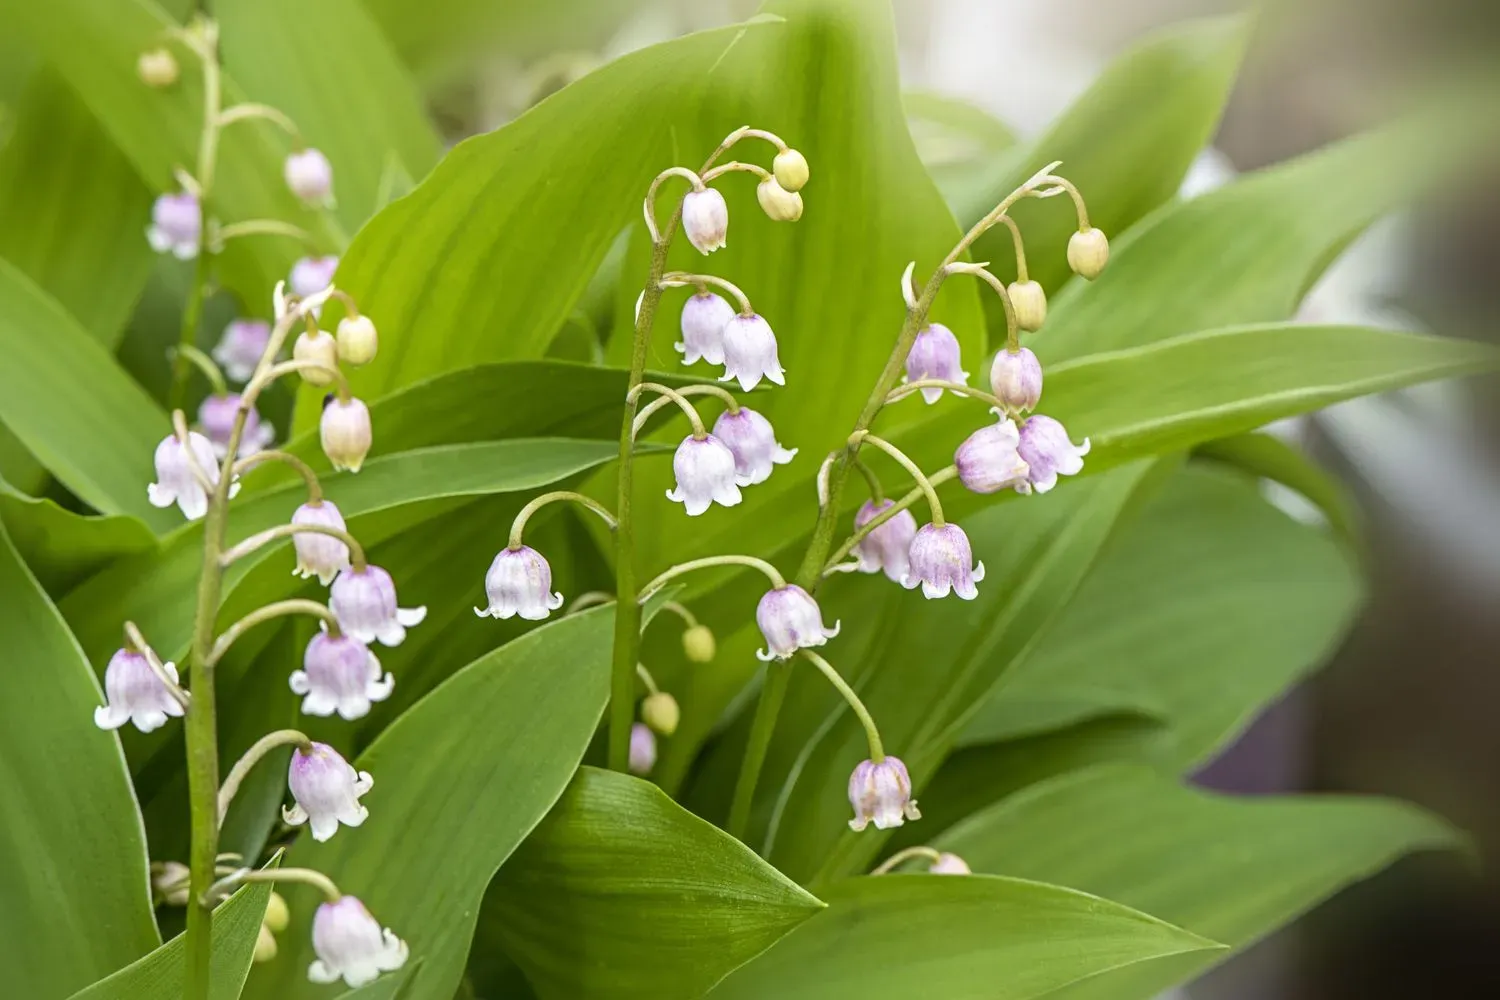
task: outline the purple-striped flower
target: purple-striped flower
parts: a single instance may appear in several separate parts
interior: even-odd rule
[[[1032,414],[1020,427],[1018,453],[1028,466],[1027,481],[1015,487],[1019,493],[1030,493],[1033,488],[1040,493],[1048,492],[1055,486],[1059,475],[1076,475],[1083,469],[1083,458],[1090,451],[1090,441],[1086,437],[1080,445],[1073,444],[1064,426],[1058,420],[1039,414]]]
[[[908,571],[910,547],[917,531],[917,523],[909,510],[903,509],[874,529],[857,544],[853,551],[859,561],[859,571],[866,573],[883,572],[893,582],[902,583]],[[894,501],[887,499],[878,504],[867,500],[859,509],[855,518],[856,531],[866,525],[879,514],[894,505]]]
[[[798,649],[824,645],[828,638],[838,635],[840,623],[836,622],[831,629],[824,626],[821,611],[814,598],[800,586],[790,584],[769,590],[761,599],[757,608],[757,623],[766,640],[767,649],[757,651],[756,656],[763,661],[789,659]]]
[[[198,199],[189,192],[160,195],[153,204],[151,225],[145,231],[151,249],[159,253],[171,252],[175,257],[185,260],[195,258],[199,252],[201,239],[201,219]]]
[[[684,198],[682,204],[682,225],[689,242],[702,253],[706,255],[726,245],[729,218],[727,204],[721,193],[712,188],[689,192]]]
[[[908,772],[903,762],[896,757],[887,756],[878,762],[865,760],[854,769],[849,782],[849,798],[855,817],[849,824],[852,830],[860,832],[872,821],[877,828],[882,830],[901,826],[907,820],[918,820],[921,815],[915,800],[911,798],[912,787]]]
[[[290,825],[308,825],[314,839],[320,842],[327,841],[337,832],[340,824],[352,827],[361,825],[368,816],[368,809],[359,803],[359,798],[373,787],[373,779],[368,772],[359,772],[330,746],[312,741],[308,752],[299,747],[293,751],[288,774],[288,784],[295,803],[291,808],[283,807],[283,820]]]
[[[905,362],[906,380],[934,379],[965,384],[969,374],[961,369],[960,344],[950,329],[940,324],[935,323],[926,327],[916,335]],[[944,392],[941,388],[930,387],[919,390],[928,404],[935,404]]]
[[[408,957],[408,946],[388,928],[383,928],[357,897],[345,895],[334,901],[322,903],[315,913],[312,930],[313,945],[317,958],[308,968],[308,977],[313,983],[326,984],[342,979],[349,987],[356,988],[374,981],[382,973],[402,968]]]
[[[325,587],[340,573],[350,565],[350,554],[347,544],[335,537],[319,533],[301,532],[292,536],[297,562],[293,573],[304,579],[315,575]],[[337,506],[331,501],[324,499],[305,503],[292,514],[291,523],[295,525],[316,525],[346,531],[346,524]]]
[[[358,473],[372,445],[373,434],[369,410],[361,400],[351,397],[346,400],[335,397],[326,401],[320,420],[320,442],[325,454],[336,469]]]
[[[229,380],[243,383],[250,379],[268,344],[271,332],[270,324],[262,320],[250,319],[235,319],[227,325],[217,345],[213,348],[212,355],[221,367]]]
[[[741,407],[736,411],[724,411],[714,423],[713,436],[723,442],[734,455],[736,468],[736,484],[742,487],[761,483],[769,477],[775,465],[787,464],[796,456],[797,449],[785,449],[777,442],[774,429],[764,416],[746,407]]]
[[[389,573],[377,566],[370,565],[362,569],[344,569],[334,581],[330,589],[329,606],[337,619],[341,630],[367,644],[377,641],[386,646],[397,646],[404,640],[407,629],[425,620],[426,608],[403,609],[398,607],[395,586]]]
[[[728,321],[723,329],[723,346],[725,373],[718,381],[725,382],[737,380],[744,391],[752,389],[764,378],[777,385],[785,385],[784,370],[779,362],[777,342],[769,323],[757,314],[738,314]]]
[[[1035,354],[1029,348],[1022,348],[1015,353],[1002,349],[995,357],[991,365],[990,378],[992,391],[1006,406],[1018,411],[1028,411],[1035,408],[1041,396],[1043,384],[1043,370]]]
[[[169,717],[181,717],[184,713],[183,708],[153,670],[143,653],[121,649],[112,656],[106,669],[104,681],[107,704],[95,709],[94,722],[100,729],[115,730],[129,720],[142,732],[151,732],[163,726]],[[164,663],[165,672],[176,683],[178,676],[174,663]]]
[[[736,482],[736,462],[734,454],[727,446],[712,435],[707,435],[701,439],[688,435],[679,446],[674,456],[673,467],[677,482],[676,489],[667,491],[666,496],[669,500],[683,504],[688,515],[693,516],[702,515],[715,501],[726,508],[739,504],[743,498]]]
[[[336,714],[347,720],[362,718],[369,713],[372,703],[382,701],[391,694],[394,684],[393,676],[383,670],[377,657],[365,644],[350,636],[334,636],[321,632],[313,636],[304,653],[303,669],[292,672],[289,681],[292,692],[304,696],[300,710],[307,715],[325,717]]]
[[[211,395],[205,398],[199,409],[198,421],[203,433],[213,445],[215,455],[222,459],[227,452],[241,398],[237,392],[224,395]],[[241,458],[260,452],[270,445],[275,435],[273,426],[268,422],[262,422],[257,410],[252,406],[247,412],[237,454]]]
[[[1027,484],[1028,465],[1018,454],[1020,431],[1009,417],[996,410],[1000,415],[997,423],[978,429],[956,449],[955,463],[961,482],[969,489],[977,493],[986,494]]]
[[[542,620],[563,605],[563,594],[551,592],[551,572],[549,563],[539,552],[528,546],[522,545],[514,549],[503,548],[493,560],[485,579],[488,608],[475,608],[476,615],[505,619],[517,615],[526,620]]]
[[[926,598],[935,599],[946,597],[951,591],[964,600],[973,600],[977,595],[976,583],[984,579],[984,563],[972,563],[972,550],[966,535],[956,524],[937,525],[929,523],[918,530],[910,546],[908,571],[901,583],[910,590],[920,585]]]
[[[684,355],[683,364],[690,365],[701,359],[715,365],[724,364],[723,329],[736,314],[735,309],[719,295],[705,291],[690,296],[684,305],[680,322],[682,341],[674,344],[675,349]]]

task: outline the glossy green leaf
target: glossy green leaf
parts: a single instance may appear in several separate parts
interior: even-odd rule
[[[1455,831],[1433,815],[1406,804],[1369,798],[1322,796],[1315,798],[1263,797],[1236,799],[1187,788],[1141,769],[1112,766],[1065,777],[1027,791],[967,820],[939,839],[938,844],[963,856],[974,870],[1050,880],[1144,909],[1240,949],[1354,881],[1376,873],[1407,852],[1458,847]],[[1167,957],[1110,973],[1054,995],[1060,1000],[1149,1000],[1167,988],[1190,979],[1229,954],[1222,952]]]
[[[1359,514],[1353,499],[1341,483],[1330,473],[1322,468],[1297,447],[1269,433],[1250,433],[1207,442],[1195,449],[1195,456],[1224,463],[1261,477],[1296,493],[1313,505],[1328,521],[1330,528],[1349,546],[1359,547],[1358,528]]]
[[[144,832],[117,738],[95,727],[92,713],[103,701],[98,683],[62,619],[0,527],[0,635],[5,636],[4,698],[0,700],[0,761],[4,762],[5,807],[0,819],[0,961],[8,980],[38,1000],[59,1000],[127,964],[160,943],[151,909]]]
[[[681,808],[652,784],[612,772],[583,767],[556,806],[498,874],[495,884],[505,950],[522,968],[541,998],[696,998],[822,908],[821,903],[721,830]]]
[[[18,270],[0,260],[0,350],[7,360],[0,368],[0,418],[48,470],[81,499],[104,514],[133,514],[157,530],[171,523],[170,515],[149,505],[145,486],[153,479],[152,456],[159,441],[170,431],[170,421],[158,405],[122,370],[106,350],[63,309]]]
[[[325,872],[409,943],[412,957],[424,963],[413,976],[402,1000],[450,1000],[461,977],[481,898],[493,874],[562,794],[593,734],[607,697],[613,614],[600,607],[544,625],[463,668],[389,728],[359,758],[356,766],[373,774],[375,786],[363,800],[371,812],[367,822],[320,845],[301,837],[288,854],[288,865],[309,866]],[[281,959],[253,975],[246,997],[284,1000],[325,995],[304,977],[310,944],[307,933],[311,894],[294,889],[286,895],[294,912]]]
[[[964,100],[935,92],[908,92],[903,95],[903,105],[914,141],[925,166],[950,207],[966,206],[984,201],[988,196],[998,161],[1017,147],[1017,137],[1007,126],[981,108]]]
[[[77,583],[115,560],[148,552],[157,546],[157,538],[140,520],[127,516],[85,516],[64,509],[51,500],[27,496],[0,479],[0,516],[15,547],[45,590],[53,596],[60,596]]]
[[[825,895],[829,907],[790,934],[759,959],[741,968],[709,995],[715,1000],[775,997],[779,1000],[872,996],[940,996],[947,1000],[1028,1000],[1065,985],[1107,971],[1166,956],[1212,953],[1218,945],[1115,903],[1051,885],[989,876],[894,875],[848,879],[828,886]]]

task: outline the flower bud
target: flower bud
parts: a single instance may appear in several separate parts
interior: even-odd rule
[[[1093,280],[1101,274],[1109,260],[1109,245],[1105,234],[1096,228],[1090,228],[1073,232],[1067,248],[1067,258],[1070,268],[1076,273],[1088,280]]]
[[[270,324],[262,320],[248,319],[236,319],[228,324],[212,352],[213,359],[219,364],[230,381],[243,383],[250,379],[268,344],[271,332]]]
[[[689,242],[702,253],[706,255],[726,245],[728,220],[727,204],[721,193],[712,188],[689,192],[684,198],[682,204],[682,224]]]
[[[648,727],[661,735],[670,737],[677,729],[680,719],[680,708],[674,697],[666,692],[659,691],[647,696],[643,701],[641,707],[641,717]]]
[[[929,523],[920,528],[914,537],[909,554],[909,569],[902,582],[907,589],[913,589],[920,585],[926,599],[945,598],[951,591],[964,600],[973,600],[977,595],[976,583],[984,579],[984,563],[973,563],[972,551],[966,535],[956,524],[937,525]]]
[[[158,48],[140,53],[137,62],[138,77],[149,87],[157,89],[167,88],[174,84],[179,76],[179,66],[173,54],[168,49]]]
[[[341,360],[355,367],[365,365],[377,355],[378,338],[375,326],[368,316],[344,316],[337,325],[337,356]]]
[[[774,177],[760,182],[757,188],[757,198],[765,214],[774,221],[793,222],[801,218],[804,206],[800,194],[786,189],[779,184]]]
[[[190,870],[187,865],[177,861],[167,861],[157,865],[152,865],[151,887],[160,898],[162,904],[172,906],[185,906],[189,897]]]
[[[921,815],[915,800],[911,798],[911,781],[903,761],[887,755],[879,762],[865,760],[854,769],[849,782],[848,795],[855,817],[848,825],[856,832],[862,831],[871,821],[881,830],[902,826],[906,820],[918,820]]]
[[[1026,347],[1014,353],[1004,348],[995,357],[991,367],[990,378],[992,391],[1006,406],[1018,411],[1027,411],[1035,408],[1039,401],[1043,385],[1043,375],[1041,365],[1033,352]]]
[[[742,390],[747,391],[754,388],[763,377],[778,385],[785,385],[784,370],[779,362],[777,342],[770,325],[757,314],[738,314],[728,321],[723,330],[723,344],[725,371],[719,382],[738,380]]]
[[[773,173],[778,184],[788,192],[799,192],[807,183],[809,176],[809,166],[805,157],[797,149],[787,148],[780,151],[773,160]]]
[[[1041,328],[1045,320],[1047,311],[1047,302],[1045,292],[1041,284],[1034,280],[1012,282],[1008,287],[1008,295],[1014,312],[1017,325],[1022,331],[1035,331]]]
[[[343,632],[367,644],[377,641],[389,648],[398,645],[405,639],[406,629],[421,623],[426,617],[426,606],[408,609],[398,607],[394,583],[389,573],[377,566],[370,565],[361,570],[352,568],[342,571],[330,588],[329,605]]]
[[[313,948],[317,957],[308,970],[309,981],[321,984],[333,983],[342,978],[348,987],[357,988],[375,980],[383,972],[393,971],[405,964],[409,953],[408,946],[388,928],[383,929],[357,897],[346,895],[334,901],[322,903],[315,913],[312,929]]]
[[[893,582],[902,583],[909,566],[909,550],[918,528],[915,519],[909,510],[904,509],[873,530],[857,544],[853,551],[859,561],[859,571],[866,573],[883,572]],[[887,499],[877,505],[872,501],[866,501],[856,513],[855,530],[860,529],[882,512],[894,505],[894,501]]]
[[[198,423],[213,446],[215,456],[221,459],[226,456],[241,399],[238,393],[212,395],[205,398],[199,409]],[[258,453],[270,445],[274,437],[274,428],[267,422],[262,422],[253,404],[247,411],[236,458],[241,458]]]
[[[950,875],[967,875],[972,873],[970,868],[962,858],[955,854],[948,852],[940,852],[938,857],[930,866],[928,870],[929,874]]]
[[[337,538],[320,533],[304,532],[293,535],[293,542],[297,563],[292,573],[304,579],[315,575],[325,587],[344,569],[350,565],[350,554],[347,545]],[[304,502],[294,513],[291,519],[292,525],[317,525],[346,531],[346,524],[337,506],[332,501],[326,500]]]
[[[201,217],[198,199],[190,193],[163,194],[154,201],[152,211],[152,221],[146,232],[149,245],[158,253],[170,252],[179,259],[191,259],[196,257],[200,249],[201,231]]]
[[[154,458],[157,482],[148,485],[148,500],[153,506],[164,508],[176,503],[186,518],[193,520],[203,517],[208,507],[208,496],[203,484],[194,473],[188,453],[206,476],[210,484],[218,484],[220,469],[212,443],[202,433],[190,432],[188,436],[188,448],[185,449],[174,434],[164,438],[157,447]],[[238,492],[238,482],[232,484],[230,496]]]
[[[961,369],[960,345],[952,331],[941,324],[934,323],[921,330],[914,340],[905,363],[907,381],[917,381],[923,379],[935,379],[964,384],[969,374]],[[934,404],[942,397],[942,388],[930,387],[919,390],[928,404]]]
[[[714,365],[724,364],[723,332],[726,324],[736,316],[735,308],[721,297],[711,292],[701,292],[689,297],[684,305],[681,317],[682,341],[675,344],[675,349],[684,355],[683,364],[691,365],[702,359]]]
[[[333,178],[331,164],[322,152],[313,147],[290,153],[284,164],[284,178],[291,192],[306,205],[330,207],[333,202]]]
[[[281,933],[288,927],[290,916],[289,909],[283,897],[279,893],[272,891],[269,896],[265,913],[263,917],[263,924],[274,933]]]
[[[313,742],[306,752],[300,747],[294,749],[288,773],[288,783],[295,805],[282,809],[284,822],[294,826],[308,824],[314,840],[321,842],[329,840],[342,824],[352,827],[361,825],[368,816],[368,809],[357,801],[374,785],[369,772],[359,772],[328,744]]]
[[[320,438],[323,450],[335,468],[357,473],[372,445],[372,430],[369,412],[364,403],[356,398],[341,400],[336,397],[325,403],[320,422]]]
[[[289,276],[288,285],[291,291],[296,295],[304,298],[326,289],[332,282],[337,269],[339,258],[333,255],[301,258],[294,263]]]
[[[513,549],[502,549],[495,557],[486,575],[485,586],[489,603],[487,608],[475,608],[476,616],[508,619],[516,615],[527,620],[542,620],[563,605],[563,594],[551,592],[552,576],[549,563],[541,554],[531,547],[523,545]]]
[[[827,639],[838,635],[840,623],[836,621],[832,629],[824,627],[821,611],[815,599],[805,590],[794,583],[767,591],[757,606],[757,623],[766,640],[767,649],[757,651],[756,656],[763,661],[790,659],[799,649],[825,645]]]
[[[643,723],[637,722],[632,725],[628,757],[628,771],[639,776],[645,776],[653,769],[657,755],[656,739],[651,729]]]
[[[977,430],[959,446],[955,454],[955,462],[961,482],[974,493],[987,494],[1027,483],[1028,466],[1018,453],[1020,431],[1009,417],[1002,414],[997,423]]]
[[[736,411],[724,411],[714,423],[713,436],[723,442],[734,455],[736,466],[736,484],[742,487],[762,483],[769,477],[774,466],[791,462],[798,449],[785,449],[776,441],[774,429],[765,417],[747,407],[741,407]]]
[[[373,703],[386,699],[393,690],[394,678],[383,670],[377,657],[363,642],[351,636],[343,635],[336,636],[320,632],[311,639],[304,654],[303,669],[290,674],[289,685],[293,693],[304,696],[300,711],[309,716],[328,717],[336,713],[345,720],[355,720],[368,715]]]
[[[674,456],[673,467],[677,482],[676,489],[667,491],[665,497],[674,502],[683,503],[687,514],[693,516],[702,515],[714,501],[727,508],[741,503],[742,496],[736,481],[736,461],[733,453],[727,446],[712,435],[707,435],[701,440],[689,435],[679,446]]]
[[[1083,457],[1090,451],[1090,441],[1086,437],[1080,445],[1074,445],[1063,425],[1055,419],[1035,413],[1020,426],[1018,453],[1028,466],[1027,482],[1017,486],[1017,492],[1030,493],[1032,488],[1041,493],[1048,492],[1055,486],[1059,475],[1076,475],[1083,469]]]
[[[338,363],[338,347],[335,338],[325,330],[302,331],[294,342],[292,354],[294,360],[312,362],[320,367],[300,369],[299,375],[307,384],[324,387],[334,381]]]
[[[712,630],[700,623],[685,630],[682,635],[684,654],[689,661],[702,664],[712,662],[716,654],[716,641]]]
[[[263,922],[258,929],[257,936],[252,956],[253,963],[265,963],[274,959],[278,952],[278,946],[274,934]]]

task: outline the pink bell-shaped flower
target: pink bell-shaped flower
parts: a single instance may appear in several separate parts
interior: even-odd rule
[[[855,815],[849,824],[851,829],[857,832],[864,830],[872,821],[878,830],[883,830],[901,826],[906,820],[918,820],[921,815],[916,802],[911,796],[912,789],[909,774],[903,762],[896,757],[887,756],[878,762],[865,760],[854,769],[849,782],[849,799]]]
[[[724,411],[714,423],[713,436],[724,443],[734,455],[736,467],[736,484],[742,487],[762,483],[769,477],[775,465],[790,463],[798,449],[785,449],[776,440],[774,428],[764,416],[746,407],[741,407],[736,411]]]
[[[292,692],[304,696],[300,710],[306,715],[326,717],[337,713],[342,719],[353,720],[367,716],[373,703],[386,699],[393,690],[394,678],[383,670],[377,657],[365,644],[350,636],[332,636],[321,631],[311,639],[304,654],[303,669],[291,673],[289,682]]]
[[[1000,411],[995,410],[1000,415],[997,423],[978,429],[956,449],[955,463],[961,482],[969,489],[977,493],[986,494],[1026,484],[1029,467],[1019,454],[1020,431],[1012,420]]]
[[[174,434],[164,438],[157,447],[154,459],[158,481],[148,486],[148,500],[153,506],[164,508],[176,503],[186,518],[192,520],[203,517],[208,508],[208,494],[203,484],[194,473],[189,457],[190,453],[210,484],[218,484],[220,470],[213,446],[207,437],[196,432],[190,432],[186,449]],[[237,494],[239,483],[231,484],[230,496]]]
[[[936,379],[963,384],[967,381],[968,373],[962,370],[959,342],[950,329],[935,322],[918,333],[908,354],[905,364],[907,382],[923,379]],[[934,386],[919,390],[928,404],[934,404],[941,398],[943,390]]]
[[[249,319],[235,319],[227,325],[218,344],[212,349],[212,357],[221,367],[229,381],[244,383],[250,379],[269,342],[271,331],[271,325],[263,320]]]
[[[313,947],[317,958],[309,967],[308,977],[313,983],[326,984],[343,980],[348,987],[357,988],[373,981],[384,972],[397,970],[405,964],[409,953],[408,946],[388,928],[383,928],[356,897],[345,895],[335,901],[322,903],[315,912],[312,930]]]
[[[422,622],[427,614],[425,606],[412,609],[398,608],[394,583],[389,573],[377,566],[370,565],[361,569],[351,568],[343,570],[330,587],[329,603],[342,631],[368,644],[377,641],[392,648],[404,641],[407,629]]]
[[[201,217],[198,199],[192,193],[182,192],[162,195],[155,200],[152,210],[152,221],[146,232],[149,245],[158,253],[170,252],[179,259],[194,259],[200,251],[201,233]]]
[[[151,667],[145,654],[121,648],[112,656],[106,669],[104,681],[107,704],[95,709],[94,722],[100,729],[115,730],[129,720],[142,732],[151,732],[163,726],[170,717],[181,717],[184,713],[183,708]],[[174,663],[164,663],[165,672],[176,683],[178,676]]]
[[[761,599],[757,608],[757,623],[766,640],[768,649],[757,651],[756,656],[763,661],[789,659],[798,649],[820,646],[839,633],[840,625],[837,621],[831,629],[823,625],[821,610],[813,597],[799,585],[789,584],[769,590]]]
[[[489,604],[487,608],[474,608],[477,616],[507,619],[517,615],[526,620],[543,620],[563,605],[563,594],[551,592],[551,569],[546,559],[532,547],[522,545],[516,548],[502,549],[493,560],[484,580]]]
[[[948,523],[939,526],[929,523],[918,530],[909,549],[909,568],[901,583],[910,590],[920,585],[926,598],[935,599],[946,597],[951,591],[964,600],[973,600],[977,595],[976,583],[984,579],[984,563],[972,563],[972,550],[966,535],[956,524]]]
[[[884,572],[889,579],[897,583],[902,583],[909,567],[909,549],[918,529],[915,519],[909,510],[903,509],[873,530],[855,546],[853,551],[859,562],[859,571],[866,573]],[[856,513],[855,525],[857,531],[885,510],[894,505],[894,501],[887,499],[878,504],[867,500]]]
[[[992,393],[1007,406],[1016,411],[1028,411],[1035,408],[1041,396],[1043,384],[1043,371],[1036,356],[1029,348],[1021,348],[1015,354],[1003,348],[993,359],[990,374]]]
[[[682,340],[674,345],[675,349],[684,355],[683,364],[690,365],[702,360],[714,365],[724,364],[723,329],[736,314],[735,309],[719,295],[705,291],[690,296],[684,305],[680,320]]]
[[[730,448],[711,434],[700,439],[689,435],[679,446],[674,456],[673,467],[677,482],[676,490],[666,491],[669,500],[683,504],[689,516],[702,515],[715,501],[726,508],[739,504],[743,498],[736,482],[736,459]]]
[[[768,323],[757,314],[737,314],[724,325],[723,332],[723,345],[725,372],[718,381],[725,382],[737,380],[744,391],[752,389],[764,378],[777,385],[785,385],[784,370],[779,361],[776,337]]]
[[[706,255],[726,245],[729,218],[727,204],[721,193],[711,187],[690,192],[683,198],[681,215],[683,229],[690,243],[702,253]]]
[[[216,457],[221,459],[226,455],[241,398],[236,392],[223,395],[213,395],[206,397],[200,406],[198,416],[203,433],[212,443]],[[274,440],[274,429],[271,424],[262,421],[256,409],[252,405],[247,413],[236,457],[242,458],[265,450]]]
[[[357,800],[373,786],[373,778],[366,772],[359,772],[328,744],[313,742],[307,752],[299,747],[293,750],[287,781],[295,803],[291,808],[283,807],[283,821],[293,826],[307,824],[316,842],[328,841],[337,831],[340,824],[352,827],[361,825],[368,816],[368,809]]]
[[[1028,493],[1034,488],[1039,493],[1048,492],[1055,486],[1059,475],[1076,475],[1083,469],[1083,458],[1090,451],[1090,441],[1086,437],[1081,444],[1074,445],[1063,425],[1053,418],[1034,413],[1026,419],[1020,429],[1018,453],[1028,466],[1027,482],[1017,486],[1017,492]]]

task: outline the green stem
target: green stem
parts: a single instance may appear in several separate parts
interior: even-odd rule
[[[515,550],[521,548],[524,528],[530,517],[547,504],[560,501],[573,501],[595,513],[613,529],[617,523],[615,517],[601,504],[591,498],[576,492],[563,490],[545,493],[535,498],[522,508],[513,522],[508,541],[508,549]]]
[[[865,431],[858,431],[855,436],[861,442],[868,443],[890,456],[908,472],[925,495],[930,511],[933,524],[940,527],[945,523],[942,508],[934,486],[918,465],[897,447],[884,439]]]
[[[249,537],[233,547],[223,552],[220,558],[221,565],[226,568],[236,561],[273,542],[300,534],[318,534],[337,539],[345,544],[350,550],[351,564],[354,571],[363,572],[367,564],[365,553],[360,543],[346,530],[319,524],[297,524],[287,523],[270,528]]]
[[[825,568],[825,573],[840,562],[865,538],[875,530],[902,511],[910,507],[925,496],[925,491],[919,486],[914,488],[891,506],[879,512],[841,544],[828,558]],[[957,475],[956,466],[950,465],[927,477],[930,484],[936,486],[949,481]]]
[[[862,701],[837,671],[820,655],[808,649],[802,649],[801,654],[814,665],[836,689],[854,712],[865,731],[872,763],[880,763],[885,757],[881,740],[873,718]]]
[[[757,557],[734,554],[726,554],[701,558],[674,565],[650,581],[641,591],[641,600],[648,598],[669,581],[679,576],[701,569],[723,566],[743,566],[760,570],[771,582],[774,588],[780,589],[786,587],[786,582],[778,570],[770,563]]]
[[[330,636],[337,638],[341,635],[337,618],[327,606],[308,599],[294,598],[275,602],[257,609],[234,623],[216,640],[209,659],[211,665],[217,665],[228,650],[243,634],[255,626],[279,617],[295,615],[306,615],[320,618],[326,625]]]
[[[299,730],[287,729],[270,732],[252,745],[233,766],[225,778],[218,793],[218,817],[221,824],[235,795],[244,779],[258,762],[273,750],[283,746],[296,745],[306,753],[311,751],[311,739]]]
[[[228,895],[241,885],[256,882],[295,882],[311,885],[319,889],[330,903],[338,901],[342,895],[334,882],[327,876],[312,869],[294,868],[259,870],[238,870],[210,886],[206,895],[209,900]]]
[[[942,853],[931,847],[922,845],[909,847],[899,851],[871,871],[870,875],[880,875],[887,874],[906,861],[919,857],[925,858],[934,863],[940,859]]]

